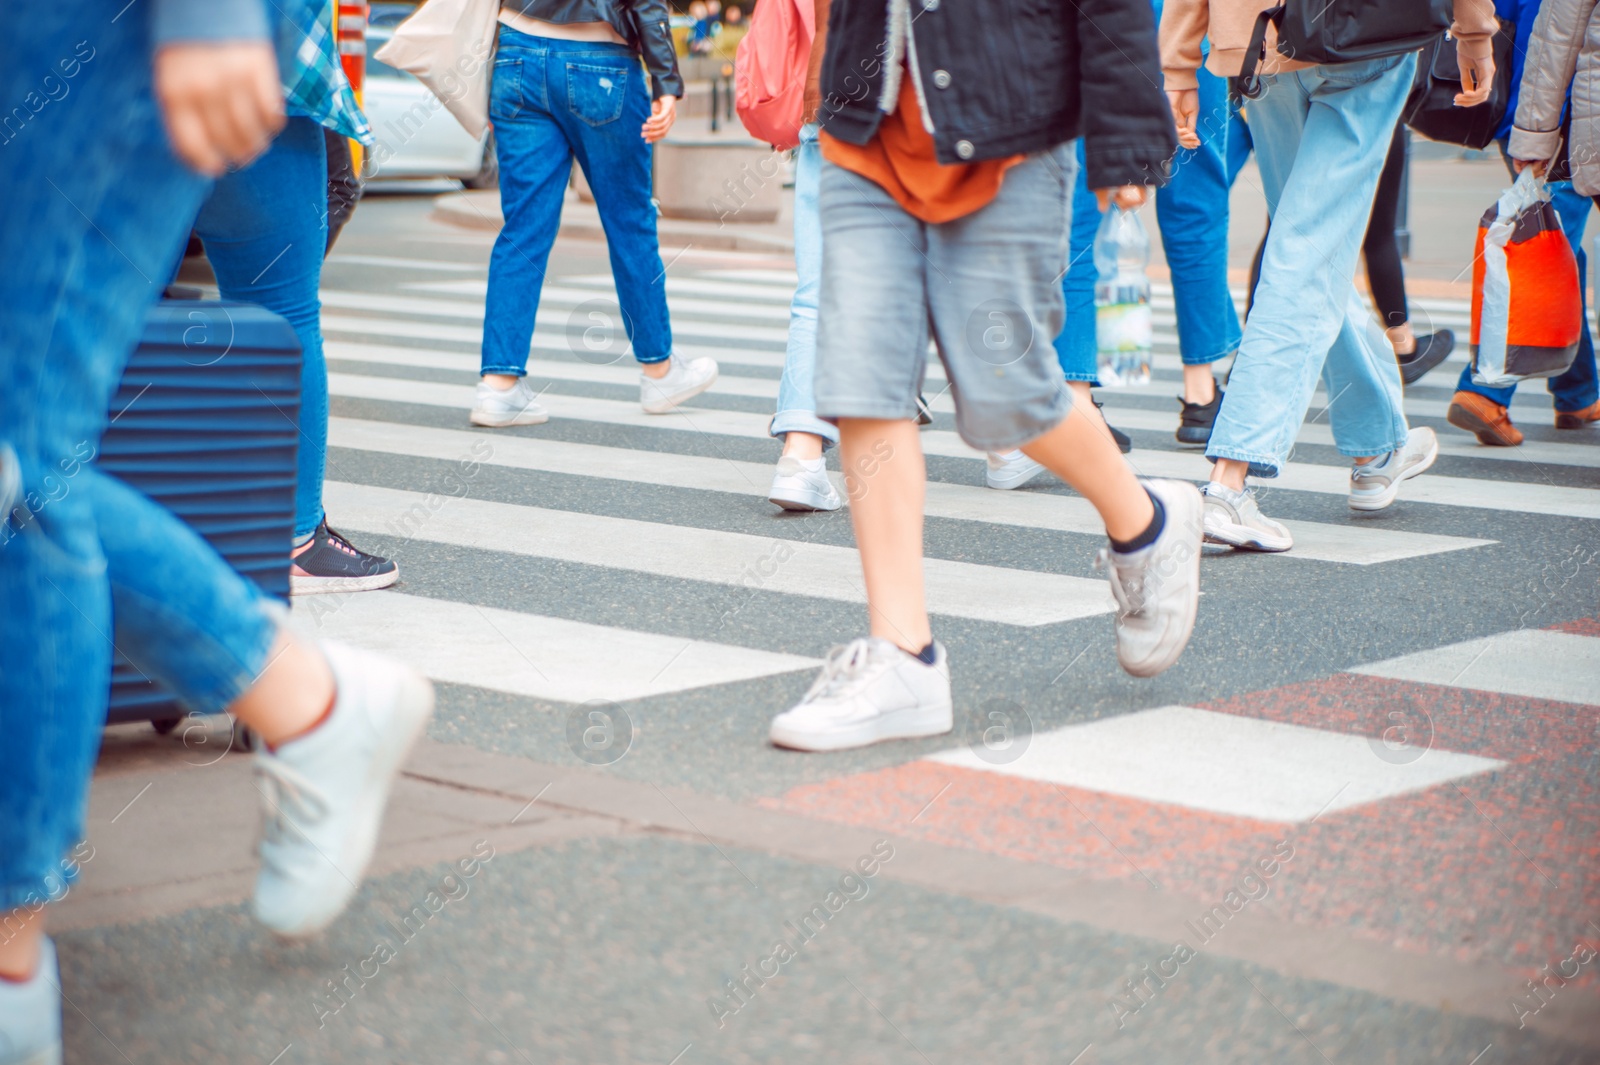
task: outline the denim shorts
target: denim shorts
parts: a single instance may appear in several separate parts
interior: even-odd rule
[[[924,223],[907,213],[876,182],[824,161],[820,192],[823,233],[823,257],[815,380],[816,411],[823,418],[905,419],[914,417],[930,339],[936,344],[955,404],[957,429],[968,445],[984,450],[1008,450],[1031,441],[1063,421],[1073,406],[1052,345],[1065,320],[1061,278],[1066,266],[1070,198],[1077,164],[1070,143],[1030,156],[1008,170],[997,198],[974,213],[943,224]]]

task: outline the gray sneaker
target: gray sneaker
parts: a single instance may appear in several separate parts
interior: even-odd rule
[[[1201,495],[1191,483],[1172,480],[1150,480],[1143,483],[1165,510],[1165,526],[1153,544],[1126,555],[1103,548],[1095,564],[1109,573],[1112,593],[1118,607],[1115,619],[1118,659],[1125,671],[1134,676],[1153,677],[1176,663],[1192,633],[1198,606],[1203,504]]]
[[[1411,428],[1406,443],[1400,448],[1368,464],[1355,464],[1352,468],[1349,499],[1349,508],[1360,511],[1380,511],[1391,505],[1397,496],[1401,483],[1426,471],[1437,459],[1439,448],[1435,432],[1429,427]]]
[[[1261,514],[1252,491],[1235,492],[1223,485],[1213,482],[1202,487],[1204,498],[1203,528],[1206,542],[1242,549],[1269,552],[1288,551],[1293,545],[1293,537],[1285,526]]]

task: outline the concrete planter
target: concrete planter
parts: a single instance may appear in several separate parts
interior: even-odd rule
[[[663,217],[715,221],[731,224],[769,223],[777,219],[782,205],[782,191],[788,168],[785,155],[740,133],[672,136],[656,145],[654,161],[654,189]]]

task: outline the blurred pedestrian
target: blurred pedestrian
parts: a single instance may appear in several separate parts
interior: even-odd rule
[[[370,145],[375,140],[341,67],[333,33],[336,0],[316,0],[293,8],[304,24],[291,29],[280,43],[279,60],[287,98],[287,123],[264,154],[248,166],[222,175],[201,209],[194,227],[204,246],[223,299],[256,303],[284,317],[295,330],[302,352],[296,515],[292,534],[290,582],[292,594],[351,592],[389,587],[400,578],[394,561],[361,550],[328,525],[323,505],[329,406],[327,373],[320,327],[320,273],[330,238],[328,133],[337,137],[349,162],[348,138]]]
[[[1156,85],[1153,22],[1146,0],[1112,0],[1083,11],[1071,4],[922,5],[914,16],[907,0],[834,0],[821,85],[824,102],[820,206],[824,240],[816,368],[817,413],[837,423],[868,602],[871,634],[831,651],[821,674],[797,706],[773,719],[769,736],[778,745],[807,750],[831,750],[947,732],[954,726],[946,650],[933,639],[924,596],[922,524],[926,476],[915,419],[929,338],[935,342],[955,399],[957,429],[969,446],[997,452],[1020,449],[1067,481],[1098,509],[1112,541],[1099,560],[1110,571],[1119,659],[1127,672],[1148,677],[1172,665],[1188,642],[1197,604],[1201,500],[1190,484],[1137,480],[1099,421],[1077,410],[1046,339],[1060,332],[1070,188],[1077,168],[1072,139],[1082,133],[1091,186],[1129,210],[1138,206],[1172,150],[1172,128]],[[1020,116],[1012,105],[1019,98],[1031,104]]]
[[[1582,0],[1501,0],[1496,11],[1517,25],[1512,77],[1513,93],[1499,137],[1500,150],[1515,173],[1531,164],[1542,174],[1567,150],[1572,180],[1552,181],[1548,187],[1564,233],[1577,259],[1582,318],[1577,355],[1569,370],[1544,382],[1553,400],[1555,429],[1575,430],[1600,423],[1600,396],[1593,339],[1588,321],[1585,235],[1594,195],[1600,192],[1600,162],[1596,159],[1600,122],[1592,94],[1600,85],[1594,72],[1600,53],[1585,34],[1600,34],[1595,2]],[[1463,369],[1446,416],[1452,425],[1473,433],[1482,445],[1517,446],[1524,438],[1508,414],[1516,385],[1497,388],[1474,383],[1469,365]],[[1563,145],[1563,112],[1570,112],[1570,136]]]
[[[49,119],[25,128],[26,149],[0,154],[0,178],[10,215],[0,235],[0,467],[0,497],[11,495],[0,531],[0,927],[0,1064],[57,1065],[61,1059],[61,977],[42,913],[77,873],[74,847],[83,837],[88,787],[106,711],[115,622],[116,648],[198,713],[230,710],[265,741],[256,763],[269,804],[252,910],[270,929],[287,936],[311,935],[331,921],[352,898],[372,852],[390,785],[433,708],[429,683],[398,662],[300,637],[211,547],[172,514],[93,465],[110,404],[141,327],[210,184],[201,177],[248,164],[285,120],[268,14],[260,0],[160,1],[130,9],[120,0],[28,6],[13,12],[0,48],[0,99],[21,99],[73,57],[73,92],[51,101]],[[297,0],[278,0],[292,19]]]
[[[814,382],[817,329],[817,304],[821,278],[822,230],[818,201],[822,159],[818,138],[821,103],[820,78],[826,41],[829,0],[797,0],[815,5],[815,30],[807,72],[800,143],[795,151],[794,192],[794,234],[797,283],[791,304],[787,345],[775,416],[770,425],[770,434],[783,440],[783,448],[768,495],[770,502],[791,511],[834,511],[843,504],[825,469],[824,451],[838,442],[838,430],[832,423],[819,419],[815,413]]]
[[[717,380],[717,363],[708,357],[685,360],[674,355],[652,194],[651,147],[670,131],[683,90],[664,0],[503,0],[489,109],[499,164],[503,226],[490,259],[480,381],[470,421],[488,427],[541,424],[549,415],[524,377],[545,271],[558,228],[570,169],[575,158],[591,188],[605,232],[624,330],[640,368],[641,405],[648,414],[666,413],[709,388]],[[595,324],[615,336],[617,323],[595,311]]]
[[[1389,344],[1375,328],[1352,283],[1359,247],[1354,234],[1364,231],[1390,140],[1415,72],[1414,52],[1338,64],[1312,65],[1279,55],[1269,34],[1262,57],[1261,95],[1248,103],[1250,130],[1273,222],[1265,245],[1261,280],[1206,453],[1215,462],[1206,491],[1205,528],[1208,541],[1251,550],[1285,551],[1294,541],[1287,527],[1261,514],[1246,476],[1276,477],[1287,460],[1320,376],[1326,384],[1336,445],[1352,461],[1349,506],[1362,511],[1382,510],[1393,502],[1402,482],[1431,467],[1439,449],[1431,429],[1408,427],[1403,408],[1399,372]],[[1253,0],[1166,0],[1161,26],[1162,66],[1181,143],[1196,144],[1202,36],[1210,37],[1205,67],[1219,76],[1239,76],[1261,7]],[[1456,101],[1466,107],[1487,98],[1494,72],[1489,40],[1496,27],[1488,0],[1456,0],[1453,33],[1466,90]]]

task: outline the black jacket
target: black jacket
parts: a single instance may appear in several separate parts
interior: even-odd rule
[[[684,90],[669,24],[669,11],[665,0],[501,0],[501,6],[535,19],[559,24],[602,21],[611,24],[643,58],[653,82],[653,98],[664,96],[683,97]]]
[[[908,2],[918,68],[940,162],[950,164],[1041,151],[1083,135],[1090,188],[1165,183],[1168,164],[1178,146],[1170,108],[1162,87],[1155,23],[1150,0],[833,0],[822,79],[822,121],[830,134],[852,144],[866,144],[879,126],[890,8]],[[914,91],[909,65],[900,91]]]

